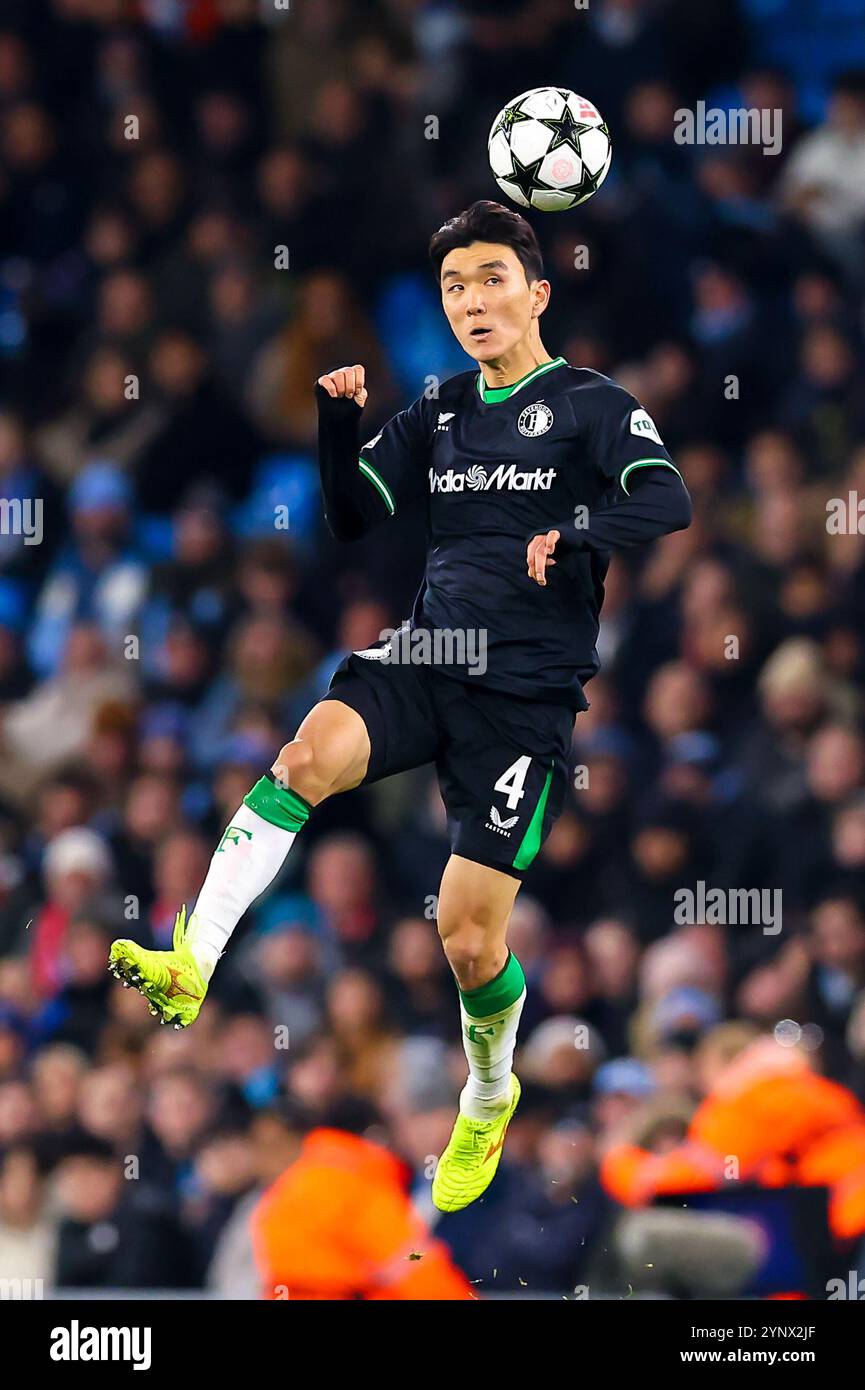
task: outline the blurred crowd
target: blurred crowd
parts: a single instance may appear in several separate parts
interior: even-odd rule
[[[585,10],[547,0],[298,0],[286,11],[249,0],[130,4],[122,0],[5,0],[0,7],[0,1187],[0,1277],[42,1276],[52,1285],[231,1287],[231,1228],[295,1149],[286,1103],[322,1118],[349,1096],[374,1104],[429,1216],[430,1161],[445,1145],[464,1072],[455,990],[435,933],[435,895],[448,852],[443,809],[430,768],[337,799],[316,811],[273,890],[249,913],[218,970],[201,1020],[186,1034],[155,1030],[142,999],[107,976],[107,944],[118,934],[166,947],[178,905],[193,899],[225,822],[326,685],[337,661],[405,618],[424,565],[420,520],[341,548],[327,535],[319,502],[312,384],[321,371],[355,360],[367,365],[369,433],[430,384],[470,365],[450,339],[424,255],[429,233],[472,199],[496,194],[485,160],[488,123],[506,99],[541,82],[570,86],[596,101],[611,126],[615,160],[602,193],[572,215],[534,216],[554,290],[543,333],[549,350],[616,377],[651,413],[696,503],[692,528],[610,567],[597,675],[574,734],[575,787],[516,904],[510,940],[530,982],[516,1062],[525,1097],[489,1200],[437,1226],[480,1289],[568,1289],[584,1276],[586,1253],[611,1213],[598,1171],[608,1145],[650,1114],[659,1145],[683,1135],[703,1085],[699,1052],[732,1023],[804,1043],[817,1069],[865,1101],[865,543],[852,494],[865,493],[865,76],[827,42],[817,97],[764,51],[747,5],[679,0],[596,0]],[[674,143],[675,110],[699,100],[783,111],[782,150]],[[707,887],[782,890],[781,930],[674,920],[675,892]],[[776,23],[827,40],[819,9],[785,0]],[[826,528],[829,499],[845,500],[847,531]]]

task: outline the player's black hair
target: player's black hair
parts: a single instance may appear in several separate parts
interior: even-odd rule
[[[429,246],[429,257],[439,279],[443,260],[454,249],[468,246],[476,242],[490,242],[509,246],[520,260],[529,284],[543,277],[543,259],[535,232],[527,220],[518,213],[493,200],[478,200],[457,216],[448,220],[432,236]]]

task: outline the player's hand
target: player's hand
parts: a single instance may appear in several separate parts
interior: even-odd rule
[[[368,394],[365,384],[365,369],[363,365],[355,365],[341,368],[321,376],[317,383],[334,399],[343,397],[354,400],[359,407],[363,408],[367,400]]]
[[[547,567],[555,565],[556,561],[551,557],[560,538],[560,531],[553,529],[546,533],[535,536],[529,543],[527,550],[527,565],[529,577],[542,586],[546,585],[545,571]]]

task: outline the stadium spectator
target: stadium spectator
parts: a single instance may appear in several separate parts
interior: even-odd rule
[[[724,1182],[724,1163],[735,1153],[738,1178],[774,1187],[789,1183],[830,1187],[830,1220],[833,1232],[841,1240],[861,1236],[865,1230],[865,1111],[847,1089],[814,1073],[801,1049],[781,1047],[773,1038],[761,1038],[741,1046],[731,1027],[709,1035],[698,1057],[704,1100],[693,1116],[684,1144],[655,1152],[621,1141],[609,1145],[600,1172],[607,1191],[629,1206],[644,1203],[661,1192],[707,1191]]]
[[[51,1210],[46,1190],[45,1174],[41,1172],[35,1150],[24,1143],[8,1147],[0,1160],[0,1276],[4,1287],[15,1287],[10,1281],[22,1281],[23,1288],[44,1291],[52,1287],[54,1279],[59,1218]],[[23,1281],[42,1281],[26,1285]]]
[[[453,1265],[443,1244],[431,1237],[413,1211],[404,1189],[409,1175],[406,1166],[378,1140],[374,1113],[358,1102],[335,1113],[331,1123],[307,1132],[296,1160],[265,1193],[253,1215],[253,1235],[264,1296],[274,1299],[367,1299],[408,1300],[471,1299],[470,1285]]]

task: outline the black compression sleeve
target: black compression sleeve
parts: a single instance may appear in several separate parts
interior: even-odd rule
[[[688,528],[692,515],[691,499],[682,479],[673,469],[666,467],[653,467],[638,470],[633,477],[634,494],[608,507],[591,512],[586,520],[580,515],[557,526],[561,536],[555,550],[567,553],[586,550],[609,551],[647,542],[674,531]]]
[[[315,393],[318,410],[318,457],[326,521],[335,539],[346,541],[357,539],[388,513],[383,500],[358,469],[359,449],[359,432],[362,410],[354,400],[344,397],[334,399],[317,383]]]

